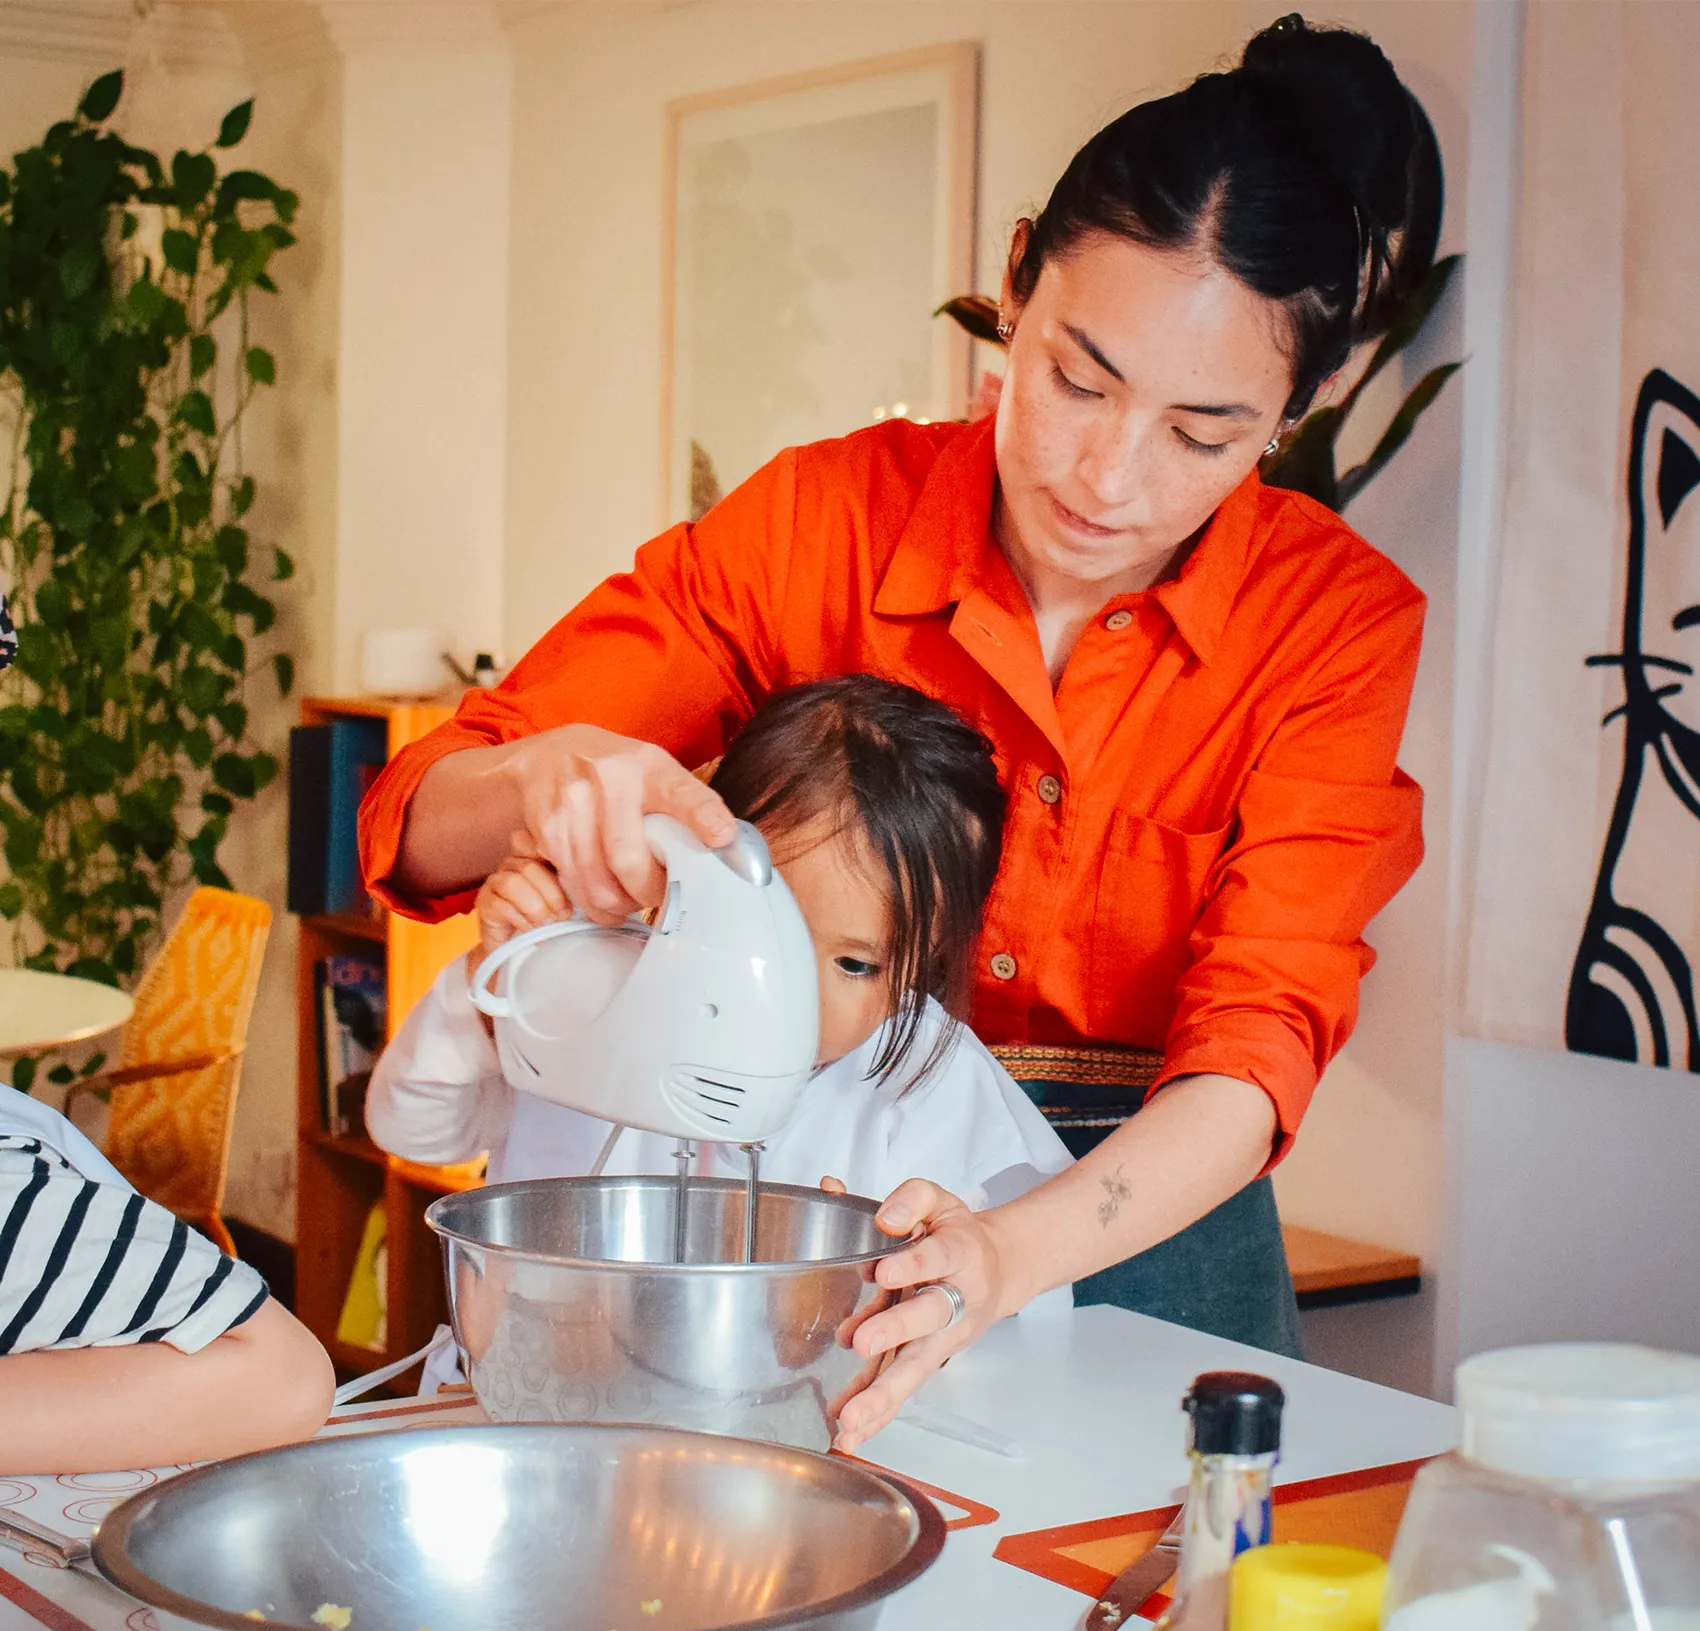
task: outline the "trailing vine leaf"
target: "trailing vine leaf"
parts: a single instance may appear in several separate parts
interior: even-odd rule
[[[81,119],[91,124],[101,124],[113,113],[122,94],[123,76],[121,71],[113,71],[96,79],[90,87],[78,110]]]
[[[282,551],[255,547],[243,518],[254,505],[255,483],[240,467],[236,428],[259,391],[275,383],[276,360],[248,340],[250,296],[273,289],[272,258],[289,247],[296,196],[252,169],[221,174],[212,153],[150,154],[105,127],[122,97],[121,73],[96,79],[75,113],[0,170],[0,416],[9,421],[13,456],[0,524],[0,568],[8,574],[19,641],[16,663],[0,679],[0,915],[12,925],[14,961],[115,983],[136,975],[159,933],[166,899],[190,879],[228,885],[218,854],[237,806],[276,778],[277,758],[252,740],[244,690],[251,662],[266,662],[283,690],[294,677],[287,653],[251,653],[276,620],[269,585],[286,576]],[[252,112],[246,103],[227,114],[217,136],[221,150],[242,141]],[[42,1074],[35,1059],[15,1063],[12,1084],[26,1090]]]
[[[216,143],[219,148],[227,149],[238,145],[246,135],[252,115],[253,103],[251,99],[231,109],[222,121]]]

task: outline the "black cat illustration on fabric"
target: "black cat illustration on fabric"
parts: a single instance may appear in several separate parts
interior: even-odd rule
[[[1645,1064],[1700,1070],[1700,1027],[1697,1023],[1693,971],[1700,950],[1700,699],[1700,420],[1700,398],[1661,370],[1653,370],[1640,386],[1631,432],[1628,471],[1629,530],[1621,650],[1587,658],[1589,665],[1620,668],[1624,699],[1602,723],[1622,718],[1624,735],[1622,768],[1594,889],[1570,982],[1564,1023],[1567,1049]]]

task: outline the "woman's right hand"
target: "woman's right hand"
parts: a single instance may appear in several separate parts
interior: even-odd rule
[[[1012,1297],[1008,1283],[1008,1247],[999,1239],[996,1216],[971,1211],[959,1198],[927,1180],[911,1179],[899,1186],[880,1207],[875,1223],[887,1235],[916,1235],[907,1249],[878,1260],[874,1282],[891,1293],[948,1280],[963,1296],[962,1318],[951,1327],[948,1304],[940,1297],[912,1296],[881,1307],[855,1326],[853,1349],[866,1360],[888,1362],[869,1365],[849,1395],[837,1401],[838,1429],[832,1447],[850,1453],[894,1419],[902,1403],[951,1356],[970,1345],[1003,1314],[1015,1311],[1022,1299]]]
[[[735,837],[734,819],[719,796],[661,748],[593,726],[568,725],[537,733],[512,744],[505,771],[512,779],[522,807],[523,826],[514,848],[532,850],[552,865],[562,889],[573,905],[597,922],[614,925],[639,909],[661,905],[666,875],[652,855],[641,824],[646,813],[675,816],[711,847],[722,847]]]

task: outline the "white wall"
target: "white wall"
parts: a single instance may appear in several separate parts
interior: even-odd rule
[[[1044,198],[1074,150],[1100,123],[1147,95],[1169,90],[1235,46],[1238,9],[1214,0],[1109,4],[1064,0],[955,0],[798,4],[737,0],[681,7],[588,0],[535,13],[512,27],[515,86],[505,637],[516,655],[601,578],[628,565],[636,547],[658,529],[662,177],[665,104],[673,98],[923,45],[966,39],[982,41],[979,285],[994,290],[1013,221]]]
[[[409,50],[390,44],[349,53],[343,69],[341,302],[338,398],[338,540],[334,684],[341,693],[357,690],[359,641],[369,626],[444,629],[462,656],[501,645],[507,392],[510,105],[509,56],[501,40],[457,49]]]

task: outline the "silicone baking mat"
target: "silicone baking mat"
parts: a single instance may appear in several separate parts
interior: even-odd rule
[[[1417,1460],[1279,1486],[1273,1492],[1275,1540],[1345,1543],[1388,1556],[1415,1473],[1425,1462]],[[1153,1546],[1179,1510],[1171,1505],[1144,1511],[1002,1537],[993,1553],[996,1558],[1096,1599],[1122,1569]],[[1159,1592],[1141,1610],[1149,1618],[1167,1606],[1168,1596]]]

